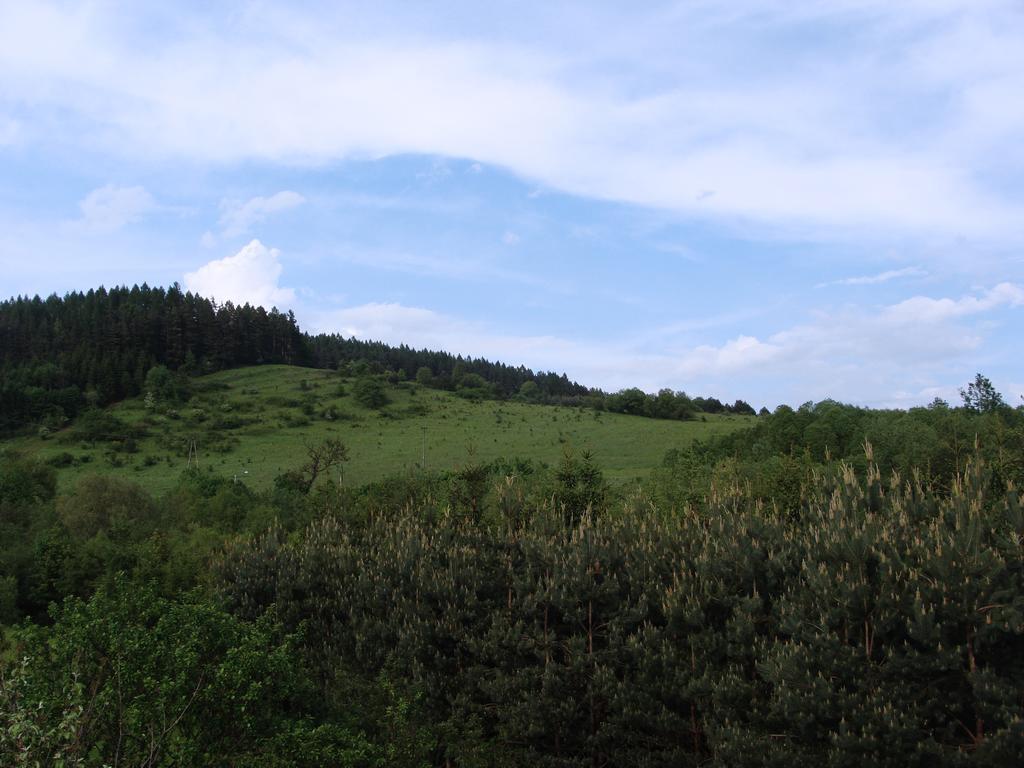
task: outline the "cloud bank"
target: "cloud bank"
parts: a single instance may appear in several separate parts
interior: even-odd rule
[[[172,24],[174,34],[137,44],[130,31],[155,26],[144,12],[106,4],[5,4],[0,11],[0,90],[39,119],[56,108],[76,117],[106,148],[217,164],[256,160],[300,164],[407,152],[462,157],[503,167],[558,190],[697,216],[799,230],[804,236],[863,236],[873,231],[1020,241],[1021,200],[1005,186],[1024,166],[1019,137],[1024,129],[1024,13],[1012,2],[890,3],[872,0],[803,4],[745,0],[727,4],[655,4],[641,12],[565,7],[559,15],[530,10],[507,17],[509,31],[502,34],[464,7],[448,29],[412,14],[406,28],[386,8],[370,17],[313,5],[295,11],[258,3],[233,21],[206,9]],[[283,198],[267,198],[229,214],[224,227],[240,233]],[[532,22],[537,43],[525,42]],[[569,38],[576,54],[564,54]]]
[[[507,334],[430,309],[393,303],[374,303],[310,315],[312,328],[368,340],[379,340],[527,364],[534,369],[564,371],[577,380],[611,390],[638,385],[652,392],[662,387],[679,388],[733,398],[750,398],[746,381],[790,380],[793,369],[802,372],[800,384],[786,383],[786,390],[804,399],[838,398],[873,405],[897,406],[926,401],[939,394],[948,397],[956,390],[935,384],[950,368],[969,359],[984,342],[984,333],[967,321],[1001,310],[1024,306],[1024,288],[1006,282],[979,293],[954,299],[919,296],[888,306],[850,308],[817,315],[812,322],[792,326],[761,338],[742,333],[717,345],[706,344],[653,353],[621,339],[603,342],[538,335]],[[786,398],[768,389],[766,397]]]

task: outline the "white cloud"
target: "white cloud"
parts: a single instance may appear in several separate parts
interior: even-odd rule
[[[921,296],[913,297],[887,308],[883,314],[884,317],[897,323],[912,324],[932,323],[986,312],[1003,305],[1014,307],[1024,305],[1024,289],[1014,284],[1003,282],[979,296],[966,296],[956,300],[948,298],[935,299]]]
[[[950,386],[934,383],[976,357],[985,340],[985,327],[979,323],[969,324],[968,319],[1001,309],[1024,306],[1024,290],[1014,284],[1003,283],[976,296],[969,295],[956,299],[918,296],[879,309],[851,308],[819,314],[811,321],[767,335],[764,340],[743,335],[720,346],[702,346],[682,354],[675,370],[683,379],[727,382],[733,376],[747,376],[762,383],[774,377],[785,383],[783,389],[807,399],[835,398],[877,405],[903,406],[928,402],[938,391],[947,392]],[[920,383],[918,389],[906,390],[908,384]],[[799,371],[799,381],[794,381],[793,371]]]
[[[428,309],[391,303],[374,303],[321,313],[311,319],[315,330],[484,357],[528,365],[535,369],[565,371],[573,379],[610,390],[636,385],[650,391],[665,387],[725,397],[751,399],[751,382],[756,381],[765,396],[798,402],[828,397],[882,406],[918,405],[957,390],[948,377],[962,377],[959,367],[972,358],[984,341],[983,331],[953,321],[1003,308],[1024,305],[1024,291],[1012,284],[1001,284],[977,297],[968,296],[953,300],[918,297],[876,310],[852,309],[818,315],[813,321],[769,334],[763,338],[743,333],[718,345],[706,344],[653,355],[630,343],[614,340],[579,340],[546,335],[512,335]],[[911,306],[947,306],[950,301],[954,310],[910,312]],[[793,371],[800,371],[799,381],[794,382]]]
[[[221,206],[222,211],[219,222],[224,237],[233,237],[246,233],[255,225],[270,215],[297,207],[305,202],[305,197],[293,191],[285,190],[268,197],[256,196],[244,202],[228,200],[222,201]]]
[[[780,358],[786,351],[784,347],[774,343],[763,342],[752,336],[741,335],[720,346],[702,345],[682,357],[677,368],[679,375],[688,381],[701,376],[714,376],[759,368]]]
[[[923,276],[928,273],[918,267],[908,267],[899,269],[885,271],[872,275],[850,277],[818,284],[816,287],[821,288],[836,285],[858,286],[863,285],[875,285],[885,283],[898,278]]]
[[[152,196],[142,186],[122,187],[107,185],[90,192],[79,204],[81,218],[74,223],[88,231],[100,233],[116,231],[158,208]]]
[[[191,291],[222,302],[229,301],[238,304],[248,303],[269,308],[276,306],[283,310],[295,300],[295,292],[289,288],[282,288],[278,284],[283,268],[279,260],[280,253],[277,249],[265,247],[259,240],[255,239],[234,255],[210,262],[184,277],[186,288]]]
[[[513,246],[518,244],[521,239],[519,235],[513,231],[507,230],[502,234],[502,242],[508,246]]]
[[[918,296],[880,308],[852,307],[817,314],[812,321],[769,334],[762,339],[743,334],[719,346],[702,345],[679,355],[677,373],[684,377],[774,373],[790,375],[797,370],[805,380],[817,380],[821,396],[828,394],[827,385],[830,380],[837,381],[844,370],[856,371],[885,370],[895,382],[918,369],[933,371],[976,351],[984,340],[983,329],[958,321],[1004,308],[1024,306],[1024,289],[1009,283],[1002,283],[978,296],[966,296],[956,299]],[[854,386],[842,396],[864,398]]]
[[[459,157],[506,168],[554,189],[701,216],[790,228],[815,236],[908,232],[924,237],[965,235],[998,240],[1020,240],[1021,200],[985,179],[1022,155],[1016,138],[1024,117],[1017,95],[1024,87],[1024,20],[1009,2],[896,3],[866,0],[809,5],[750,0],[720,6],[700,2],[621,15],[605,8],[538,19],[529,9],[508,20],[512,26],[538,24],[535,44],[431,27],[435,34],[402,34],[402,18],[387,12],[357,19],[250,5],[242,24],[180,23],[171,38],[140,45],[123,31],[134,27],[104,4],[68,9],[61,5],[9,4],[0,11],[0,87],[29,107],[66,109],[95,128],[89,136],[117,150],[221,163],[253,159],[289,163],[320,163],[355,156],[420,153]],[[251,222],[241,214],[225,227],[244,231]],[[570,36],[576,56],[562,53]],[[779,47],[780,39],[806,42]]]

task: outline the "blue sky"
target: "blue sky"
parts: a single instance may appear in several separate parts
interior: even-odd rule
[[[1024,302],[1024,8],[1009,0],[871,0],[644,3],[639,10],[620,3],[278,3],[0,2],[0,294],[46,294],[103,285],[176,282],[209,296],[294,309],[303,327],[435,348],[560,371],[592,386],[678,389],[770,406],[828,397],[865,404],[906,406],[957,396],[957,389],[982,370],[1015,405],[1024,391],[1019,341]]]

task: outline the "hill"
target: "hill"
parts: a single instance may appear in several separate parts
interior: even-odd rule
[[[350,449],[342,481],[354,486],[418,468],[424,460],[429,469],[455,469],[472,457],[481,461],[522,457],[556,465],[565,450],[590,451],[610,481],[620,483],[643,476],[660,463],[667,450],[750,426],[755,418],[731,414],[709,414],[691,421],[653,419],[576,407],[467,398],[410,382],[387,383],[383,377],[375,377],[387,402],[378,409],[361,405],[355,393],[362,379],[335,372],[287,365],[265,365],[233,369],[191,379],[192,397],[183,403],[161,403],[139,396],[82,417],[72,426],[48,436],[17,437],[0,442],[0,447],[28,453],[57,468],[60,487],[67,488],[83,475],[99,473],[131,480],[158,494],[173,486],[187,464],[193,439],[202,470],[240,478],[256,490],[269,487],[277,475],[304,462],[307,446],[335,437]]]
[[[754,414],[752,407],[741,399],[730,405],[713,398],[693,397],[664,388],[654,396],[635,388],[612,394],[574,382],[563,375],[448,353],[327,334],[311,335],[300,330],[293,314],[256,306],[224,304],[190,293],[183,293],[177,285],[164,289],[141,285],[49,296],[48,299],[20,297],[0,302],[0,435],[22,434],[36,428],[57,429],[89,407],[107,405],[146,392],[149,373],[160,366],[190,376],[257,364],[285,364],[332,370],[363,367],[378,373],[388,371],[442,390],[469,390],[484,398],[504,400],[523,392],[531,402],[566,405],[589,405],[602,410],[680,420],[692,419],[697,412]]]

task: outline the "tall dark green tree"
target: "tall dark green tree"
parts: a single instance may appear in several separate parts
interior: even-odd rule
[[[966,388],[961,388],[960,393],[965,406],[972,410],[985,413],[994,411],[1005,405],[1003,398],[988,378],[978,373],[973,381],[968,384]]]

